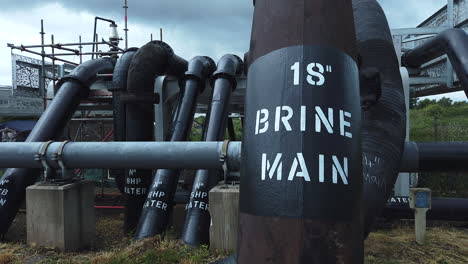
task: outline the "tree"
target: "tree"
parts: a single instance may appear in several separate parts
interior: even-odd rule
[[[435,100],[431,100],[426,98],[426,99],[423,100],[418,102],[417,107],[417,109],[423,109],[430,105],[435,104],[437,104],[437,101]]]
[[[426,107],[425,107],[424,111],[430,116],[434,117],[438,117],[443,113],[443,109],[440,105],[436,104],[432,104]]]
[[[444,97],[438,100],[440,101],[436,102],[441,106],[444,107],[448,107],[452,105],[453,103],[453,102],[450,98]]]

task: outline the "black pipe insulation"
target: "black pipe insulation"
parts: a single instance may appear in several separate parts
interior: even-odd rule
[[[357,44],[360,61],[360,72],[369,70],[378,72],[381,85],[379,93],[380,97],[374,104],[367,106],[363,105],[362,118],[362,155],[364,190],[365,237],[368,234],[376,217],[382,212],[388,198],[391,194],[400,166],[404,146],[406,122],[406,111],[402,83],[397,56],[395,52],[391,34],[385,14],[376,0],[352,0],[355,20]],[[361,87],[362,90],[369,87]]]
[[[423,44],[405,53],[402,57],[402,64],[408,67],[418,67],[432,60],[445,54],[447,55],[466,93],[468,93],[468,49],[466,48],[468,45],[468,34],[463,30],[459,28],[454,28],[443,31]]]
[[[135,235],[136,240],[160,234],[165,230],[168,222],[169,216],[172,211],[173,202],[179,176],[179,170],[163,169],[159,169],[156,173],[143,207],[142,212]],[[205,80],[212,74],[215,69],[215,64],[211,58],[199,56],[191,60],[188,65],[188,70],[185,74],[184,83],[182,87],[181,95],[170,131],[170,141],[185,141],[191,128],[196,108],[196,100],[198,95],[202,92],[205,87]]]
[[[427,213],[427,219],[432,220],[457,221],[468,221],[468,199],[464,198],[451,198],[433,197],[431,200],[431,209]],[[409,197],[390,197],[388,201],[385,209],[380,216],[389,219],[414,219],[414,210],[409,207]]]
[[[113,72],[112,87],[113,99],[112,97],[113,113],[113,139],[118,142],[126,140],[125,131],[126,128],[125,123],[125,116],[126,112],[125,107],[125,103],[121,99],[121,94],[127,91],[127,77],[131,62],[138,49],[139,48],[128,48],[123,54],[117,62]],[[113,176],[115,178],[116,184],[121,193],[124,193],[125,174],[125,170],[119,169],[111,169],[110,172]]]
[[[154,81],[157,76],[166,75],[173,75],[179,77],[187,70],[187,61],[175,55],[171,47],[162,41],[151,41],[143,46],[137,51],[132,60],[128,72],[126,97],[133,100],[126,100],[126,141],[152,141],[154,137],[154,104],[157,103],[154,91]],[[126,209],[124,223],[124,231],[128,232],[135,229],[139,220],[143,204],[148,194],[147,191],[151,182],[152,170],[138,170],[129,168],[125,173],[125,185],[124,190],[126,199]]]
[[[403,172],[433,172],[435,171],[446,172],[454,171],[459,172],[468,171],[468,142],[406,142],[400,170]]]
[[[248,60],[249,64],[245,105],[245,116],[242,151],[238,253],[238,263],[363,263],[362,198],[361,113],[359,95],[359,77],[353,11],[351,1],[333,0],[256,0],[255,5],[252,32]]]
[[[112,73],[114,66],[114,59],[104,58],[88,61],[78,66],[68,75],[62,78],[58,84],[59,88],[54,98],[41,116],[26,140],[26,142],[39,142],[46,141],[58,138],[62,133],[67,123],[73,115],[81,100],[86,98],[89,92],[89,88],[96,79],[98,73]],[[26,187],[35,183],[40,173],[40,169],[31,169],[9,168],[4,173],[0,180],[0,236],[6,233],[16,214],[24,198]]]
[[[236,75],[242,73],[243,69],[243,63],[241,59],[234,55],[229,54],[223,56],[218,63],[216,71],[211,78],[211,82],[213,86],[212,97],[208,115],[209,119],[205,120],[206,127],[206,131],[203,141],[216,141],[223,140],[225,133],[231,94],[236,87]],[[208,170],[204,169],[196,171],[195,177],[189,201],[186,206],[186,215],[181,238],[184,243],[192,246],[196,246],[209,243],[209,228],[211,221],[210,215],[208,211],[209,206],[208,193],[220,180],[220,170]]]

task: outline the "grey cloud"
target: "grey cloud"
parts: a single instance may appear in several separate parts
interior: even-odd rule
[[[193,46],[204,46],[208,49],[221,46],[230,51],[243,52],[248,48],[253,10],[252,0],[128,0],[130,38],[137,29],[134,23],[140,23],[150,27],[157,37],[160,26],[167,32],[176,30],[187,36],[186,42],[192,42]],[[77,12],[86,11],[94,15],[112,18],[118,21],[123,21],[123,0],[21,0],[17,1],[13,0],[3,6],[8,10],[21,9],[29,9],[51,3],[59,3],[69,10]],[[387,14],[391,27],[414,27],[440,8],[446,0],[434,0],[421,2],[421,0],[379,0]],[[44,14],[45,18],[52,14]],[[123,25],[118,25],[121,30]],[[209,49],[208,53],[213,52]]]
[[[161,21],[176,21],[182,23],[187,23],[187,22],[219,19],[220,20],[248,20],[251,18],[253,9],[252,1],[244,0],[239,1],[227,0],[128,0],[129,12],[129,19],[140,22]],[[123,0],[54,0],[21,0],[19,1],[12,1],[3,7],[7,9],[13,9],[37,7],[50,3],[59,3],[67,8],[79,11],[85,10],[97,15],[110,15],[121,18],[123,17]]]

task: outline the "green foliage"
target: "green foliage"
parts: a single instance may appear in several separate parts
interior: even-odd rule
[[[442,106],[438,104],[431,104],[424,108],[424,111],[430,116],[434,117],[438,117],[443,114],[444,110]]]
[[[468,103],[464,102],[457,102],[453,103],[449,98],[443,98],[438,101],[426,99],[418,102],[416,109],[410,110],[410,141],[468,141]],[[468,175],[461,173],[420,173],[419,182],[419,186],[432,188],[435,196],[464,197],[468,197]]]

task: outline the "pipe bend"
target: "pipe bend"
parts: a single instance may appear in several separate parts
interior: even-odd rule
[[[116,61],[112,58],[102,58],[100,59],[90,60],[83,63],[74,68],[71,73],[65,76],[59,80],[57,85],[60,87],[66,82],[73,81],[77,82],[87,90],[89,90],[89,87],[95,82],[97,78],[96,73],[110,73],[113,71]]]
[[[138,50],[138,48],[133,47],[125,50],[123,54],[117,62],[113,72],[112,87],[113,99],[112,97],[113,113],[114,119],[113,126],[114,134],[113,132],[114,141],[125,141],[126,117],[125,103],[123,102],[121,97],[122,93],[126,92],[127,88],[127,83],[128,71],[132,60],[134,56]],[[110,172],[115,179],[117,186],[122,193],[124,193],[124,170],[111,169]]]
[[[180,86],[180,87],[185,88],[185,81],[191,79],[199,82],[199,91],[201,94],[204,90],[205,86],[203,82],[216,70],[216,64],[210,57],[204,56],[197,56],[192,59],[188,64],[188,69],[185,73],[184,79]]]
[[[408,67],[417,68],[426,63],[447,53],[447,55],[466,93],[468,92],[468,49],[466,48],[468,45],[468,34],[460,28],[452,28],[444,31],[438,34],[438,35],[412,50],[405,53],[402,57],[402,64]]]
[[[241,58],[236,55],[230,54],[225,54],[219,61],[217,65],[217,70],[213,74],[210,81],[212,87],[214,87],[214,82],[219,78],[223,78],[228,79],[231,83],[234,90],[236,87],[236,75],[242,73],[244,68],[244,64]]]
[[[402,82],[397,58],[394,48],[387,20],[383,11],[378,2],[374,0],[353,0],[353,6],[355,21],[357,44],[360,60],[360,69],[375,68],[380,75],[381,83],[381,97],[376,103],[362,111],[362,147],[364,191],[365,236],[369,233],[376,218],[385,207],[386,201],[391,192],[399,170],[404,145],[406,121],[406,112]]]
[[[136,53],[130,65],[128,73],[127,88],[129,92],[144,93],[153,93],[153,86],[155,77],[158,76],[167,74],[171,75],[180,76],[187,70],[187,61],[175,55],[173,50],[167,43],[160,41],[151,41],[140,48]]]
[[[449,55],[460,52],[465,49],[467,40],[468,42],[468,36],[466,32],[459,28],[454,28],[452,29],[448,29],[440,33],[431,39],[427,41],[421,45],[411,50],[406,52],[402,57],[402,62],[404,66],[416,68],[432,60],[445,54]]]

